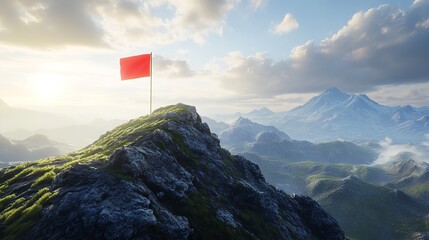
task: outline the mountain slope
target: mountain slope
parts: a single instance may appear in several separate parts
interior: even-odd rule
[[[229,127],[229,125],[223,122],[219,122],[210,118],[202,116],[202,121],[208,124],[210,128],[211,132],[216,133],[214,134],[220,135],[218,134]]]
[[[299,141],[293,140],[285,133],[272,126],[267,126],[256,123],[248,119],[240,117],[229,126],[229,128],[221,132],[219,136],[222,146],[234,153],[241,154],[246,152],[250,153],[254,153],[267,158],[274,159],[286,162],[311,161],[330,163],[344,163],[367,164],[372,163],[377,157],[374,152],[366,148],[361,147],[349,142],[339,141],[315,144],[307,141]]]
[[[80,151],[63,156],[0,171],[0,223],[0,238],[7,239],[23,238],[28,239],[166,239],[344,239],[344,235],[333,218],[328,215],[310,198],[299,196],[291,197],[267,184],[258,167],[241,157],[232,155],[220,147],[219,141],[209,130],[193,107],[180,104],[157,110],[151,115],[132,120],[100,137],[95,143]]]
[[[409,159],[410,160],[399,161],[391,163],[385,164],[382,167],[391,174],[397,176],[394,180],[384,185],[393,189],[399,189],[405,192],[410,195],[428,203],[429,203],[429,164],[425,162],[419,162]]]
[[[348,177],[343,179],[319,179],[309,184],[310,194],[330,213],[340,222],[342,227],[348,235],[353,239],[364,239],[368,240],[387,239],[410,239],[414,232],[426,232],[429,228],[429,224],[426,218],[429,213],[429,207],[419,202],[400,191],[372,185],[364,182],[355,177]]]
[[[348,237],[359,240],[376,239],[413,239],[412,235],[422,235],[429,230],[429,222],[427,218],[429,213],[428,196],[428,179],[429,173],[427,164],[409,160],[404,160],[388,164],[375,166],[344,164],[332,164],[311,162],[286,163],[282,161],[276,161],[264,159],[255,154],[246,153],[244,156],[259,165],[267,181],[277,187],[290,193],[296,193],[308,195],[316,200],[331,214],[336,218]],[[405,193],[394,189],[399,189],[405,191]]]
[[[262,156],[287,162],[309,161],[313,161],[327,163],[340,163],[363,164],[370,164],[377,158],[376,154],[371,151],[358,146],[352,143],[348,142],[339,141],[315,144],[305,141],[288,140],[276,141],[272,139],[269,141],[257,141],[240,150],[247,152],[255,153]]]

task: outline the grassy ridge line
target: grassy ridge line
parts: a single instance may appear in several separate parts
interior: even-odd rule
[[[118,148],[129,145],[146,133],[150,133],[168,122],[176,119],[166,118],[166,114],[183,113],[188,111],[189,106],[180,104],[158,109],[151,114],[130,121],[104,134],[96,141],[92,144],[82,149],[75,152],[60,156],[39,160],[35,162],[21,164],[15,167],[3,170],[0,174],[0,209],[0,227],[2,224],[4,229],[0,228],[0,238],[9,239],[19,239],[22,234],[33,226],[45,204],[57,194],[49,188],[55,177],[61,172],[71,167],[76,164],[97,160],[108,160],[109,156]],[[17,193],[14,188],[15,184],[26,182],[25,189]]]

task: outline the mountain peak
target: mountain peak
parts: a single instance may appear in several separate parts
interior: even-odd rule
[[[0,171],[0,199],[3,199],[0,214],[1,218],[8,217],[0,229],[0,237],[7,239],[24,239],[28,238],[43,239],[53,235],[55,239],[100,239],[104,238],[125,239],[142,239],[148,237],[152,239],[303,239],[346,239],[335,219],[331,217],[313,200],[300,196],[291,197],[267,184],[258,166],[239,156],[232,155],[220,146],[219,140],[202,121],[194,107],[182,104],[157,109],[152,114],[132,120],[108,132],[90,146],[75,153],[17,167],[6,171]],[[15,204],[18,198],[21,204]]]
[[[244,117],[243,117],[239,117],[230,125],[233,126],[241,126],[254,124],[256,124],[249,119]]]
[[[16,143],[22,144],[31,149],[35,149],[43,147],[51,147],[57,144],[59,144],[58,143],[50,139],[45,135],[41,134],[37,134],[30,136],[24,140],[18,141],[13,141]]]
[[[319,95],[312,98],[306,103],[305,104],[294,109],[291,111],[297,111],[295,110],[303,111],[307,114],[312,114],[323,109],[333,108],[332,107],[347,100],[351,95],[348,94],[343,92],[337,88],[333,87],[328,89],[324,92]]]
[[[333,98],[340,99],[348,98],[350,95],[342,91],[336,87],[333,87],[329,88],[324,92],[321,94],[319,95],[321,96]]]
[[[281,140],[286,139],[290,140],[290,137],[285,133],[279,130],[273,126],[266,126],[252,121],[244,117],[240,117],[234,121],[228,128],[221,132],[220,131],[219,137],[224,145],[225,146],[230,144],[249,143],[257,141],[259,135],[264,132],[271,132],[278,136]]]
[[[327,91],[326,89],[324,93],[332,93],[341,94],[345,94],[345,92],[341,91],[339,88],[335,87],[331,87],[327,89]]]
[[[274,112],[270,110],[270,109],[266,107],[261,107],[263,108],[256,109],[248,113],[249,114],[253,114],[266,115],[273,114]]]

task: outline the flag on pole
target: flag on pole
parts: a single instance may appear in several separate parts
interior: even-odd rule
[[[122,58],[120,60],[120,66],[121,80],[127,80],[144,77],[148,77],[151,76],[151,54],[142,54],[144,55],[140,55]]]
[[[120,68],[121,80],[126,80],[144,77],[150,77],[150,115],[152,112],[152,76],[153,78],[152,69],[152,53],[148,54],[145,54],[128,57],[122,58],[120,60]]]

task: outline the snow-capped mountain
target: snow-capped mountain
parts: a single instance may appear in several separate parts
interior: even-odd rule
[[[404,140],[408,139],[409,142],[415,142],[415,139],[419,139],[421,141],[425,140],[425,138],[424,134],[428,135],[429,129],[429,115],[425,115],[415,120],[411,119],[404,122],[402,122],[398,124],[393,127],[393,131],[400,136]]]
[[[393,107],[381,105],[374,101],[364,94],[347,94],[336,88],[331,88],[323,93],[313,98],[305,104],[285,113],[282,122],[277,126],[282,130],[288,132],[292,137],[297,138],[315,140],[331,140],[335,139],[358,140],[368,140],[381,139],[389,137],[399,142],[419,142],[423,140],[426,133],[429,133],[429,127],[426,115],[429,109],[425,108],[417,108],[410,106],[397,106]]]
[[[257,109],[245,114],[238,113],[231,117],[241,116],[262,124],[275,126],[280,130],[288,133],[290,137],[294,139],[315,141],[322,142],[340,140],[346,140],[350,141],[361,140],[380,140],[388,137],[399,143],[419,143],[425,140],[425,135],[429,133],[429,107],[421,107],[419,108],[408,105],[404,106],[387,106],[379,104],[364,94],[349,94],[342,91],[337,88],[330,88],[321,94],[312,98],[303,105],[286,112],[274,112],[266,108]]]
[[[347,94],[336,88],[331,88],[323,93],[313,98],[305,104],[285,113],[282,121],[277,126],[282,130],[286,131],[294,138],[316,140],[320,141],[337,139],[356,140],[376,140],[388,137],[398,142],[421,142],[429,131],[425,115],[428,114],[428,108],[417,108],[410,106],[399,106],[393,107],[381,105],[374,101],[364,94]]]

